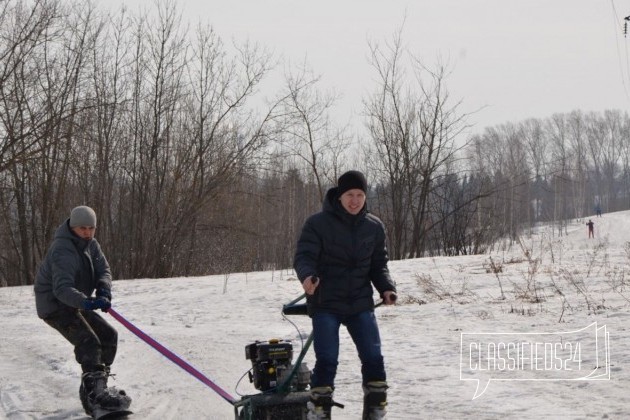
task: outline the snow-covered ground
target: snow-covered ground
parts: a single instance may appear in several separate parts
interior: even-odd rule
[[[377,308],[390,387],[389,419],[452,418],[630,418],[630,248],[630,211],[594,216],[596,239],[587,239],[586,220],[572,221],[565,236],[557,237],[544,228],[504,252],[476,256],[429,258],[391,262],[390,267],[399,288],[399,305]],[[257,393],[247,379],[237,382],[252,365],[245,357],[244,346],[254,341],[275,338],[291,339],[299,352],[298,332],[281,315],[281,306],[299,296],[302,290],[290,270],[194,278],[142,279],[115,282],[113,305],[119,313],[202,372],[234,396]],[[75,363],[71,346],[59,334],[36,317],[32,287],[0,288],[0,417],[11,419],[86,419],[79,402],[80,367]],[[462,346],[462,334],[480,333],[547,333],[576,331],[595,323],[609,332],[609,347],[599,342],[600,353],[609,349],[609,380],[569,380],[564,372],[545,372],[547,380],[521,381],[511,380],[491,381],[485,393],[475,399],[475,382],[461,379],[490,378],[492,373],[472,371],[469,345]],[[119,352],[114,368],[116,376],[112,384],[126,390],[133,398],[134,419],[234,419],[233,407],[209,389],[130,333],[109,315],[103,314],[119,330]],[[333,412],[335,419],[360,419],[362,403],[359,363],[350,337],[342,330],[341,358],[335,398],[347,407]],[[308,317],[290,317],[306,335],[310,330]],[[511,372],[507,379],[516,379],[527,373],[529,379],[544,379],[531,372]],[[311,350],[305,359],[311,368],[314,362]],[[585,342],[583,360],[590,362]]]

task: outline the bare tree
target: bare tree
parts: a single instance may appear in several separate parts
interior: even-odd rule
[[[587,161],[586,132],[586,125],[583,114],[577,110],[569,114],[567,122],[568,126],[568,133],[567,138],[569,151],[571,158],[571,175],[574,185],[572,197],[574,211],[573,214],[579,218],[583,217],[588,213],[590,206],[587,205],[587,192],[589,173]]]
[[[60,7],[57,1],[34,1],[30,8],[25,2],[11,2],[7,1],[0,3],[0,30],[2,42],[0,42],[0,87],[1,103],[4,112],[0,113],[2,126],[0,138],[0,174],[9,166],[29,158],[41,150],[39,141],[44,123],[43,118],[32,121],[37,125],[25,124],[23,120],[36,110],[30,109],[30,101],[38,98],[38,93],[41,93],[41,86],[36,86],[38,68],[34,60],[43,58],[42,49],[46,43],[57,37],[58,27],[54,26],[60,12]]]
[[[624,121],[620,110],[606,110],[604,113],[602,123],[605,129],[605,139],[602,152],[602,161],[604,193],[608,205],[611,210],[618,210],[617,199],[619,194],[618,187],[616,180],[620,174],[622,149],[624,130]],[[593,202],[591,208],[592,211],[596,202]]]
[[[230,60],[220,38],[209,27],[199,26],[196,33],[196,43],[192,45],[192,58],[187,67],[191,90],[186,105],[188,112],[184,115],[186,143],[192,171],[187,171],[187,165],[182,166],[182,176],[186,178],[189,185],[184,191],[188,198],[181,203],[183,211],[192,216],[188,223],[192,230],[187,243],[188,251],[184,256],[187,268],[195,266],[192,259],[195,250],[211,241],[210,247],[224,247],[235,242],[243,244],[243,237],[237,239],[226,233],[220,237],[208,238],[206,229],[215,229],[217,224],[238,231],[241,237],[245,232],[239,224],[249,216],[231,217],[240,213],[234,210],[230,212],[230,217],[222,219],[226,210],[211,205],[212,200],[221,197],[227,187],[237,194],[245,194],[248,172],[255,172],[259,152],[263,151],[268,143],[277,138],[279,129],[276,123],[279,117],[281,99],[271,100],[262,116],[258,117],[245,106],[256,92],[259,84],[270,70],[271,56],[260,46],[248,43],[237,48],[237,55]],[[207,261],[207,256],[201,252],[198,259]],[[254,235],[254,231],[248,231],[247,235]]]
[[[521,124],[521,134],[524,144],[527,157],[527,161],[530,166],[533,173],[534,181],[532,187],[531,196],[528,197],[529,201],[526,205],[528,212],[531,211],[531,215],[528,219],[531,225],[541,218],[543,197],[544,180],[547,170],[546,165],[547,163],[546,156],[548,148],[541,121],[537,119],[529,119]]]
[[[3,217],[6,222],[8,239],[13,246],[6,260],[20,267],[9,271],[17,284],[32,283],[35,265],[47,244],[52,230],[52,219],[58,218],[68,193],[66,183],[70,176],[72,157],[70,149],[80,113],[87,108],[84,71],[84,62],[93,44],[87,28],[98,25],[90,5],[77,12],[52,1],[34,3],[30,9],[20,2],[13,3],[8,14],[5,8],[2,17],[8,20],[2,29],[8,31],[3,40],[10,40],[2,57],[7,61],[1,66],[4,70],[0,91],[2,131],[0,158],[0,171],[8,188],[2,198]]]
[[[447,74],[445,66],[439,65],[435,71],[427,69],[418,58],[404,50],[400,31],[389,44],[370,43],[370,54],[371,64],[378,77],[379,89],[364,102],[373,148],[369,153],[372,168],[384,182],[389,203],[384,212],[391,230],[392,252],[395,258],[423,255],[425,231],[437,222],[430,217],[429,206],[431,193],[446,175],[446,169],[455,156],[457,149],[455,140],[465,127],[464,118],[457,110],[459,102],[452,104],[448,91],[445,85]],[[411,70],[413,78],[408,76],[407,69]],[[405,58],[409,59],[407,68]]]
[[[320,201],[323,201],[327,185],[334,183],[338,175],[337,171],[344,156],[344,152],[350,144],[343,128],[336,128],[329,117],[338,98],[334,93],[325,93],[318,89],[321,77],[313,75],[304,67],[296,74],[289,73],[285,74],[286,94],[284,104],[284,109],[287,143],[291,154],[297,156],[306,166],[313,177],[318,188]]]

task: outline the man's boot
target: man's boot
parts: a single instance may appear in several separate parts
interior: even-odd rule
[[[82,375],[82,381],[80,389],[80,396],[83,407],[87,414],[91,415],[95,407],[98,407],[109,410],[124,410],[128,409],[131,403],[131,399],[124,390],[120,390],[115,387],[107,387],[107,380],[110,375],[109,366],[102,370],[87,372]]]
[[[364,393],[364,401],[363,420],[377,420],[385,418],[387,402],[387,391],[388,387],[386,382],[382,381],[372,381],[374,382],[369,382],[363,387]]]
[[[104,371],[98,370],[96,371],[91,371],[83,373],[80,388],[80,398],[84,409],[87,414],[91,415],[97,396],[107,389],[107,382],[108,374]]]
[[[308,411],[307,416],[307,420],[327,420],[331,419],[331,411],[333,403],[332,395],[334,390],[330,387],[316,387],[311,389],[311,393],[310,400],[307,404]]]

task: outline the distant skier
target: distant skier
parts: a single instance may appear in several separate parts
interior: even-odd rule
[[[308,218],[304,225],[298,241],[294,262],[294,267],[307,297],[308,314],[312,319],[315,355],[316,360],[311,381],[311,396],[308,419],[331,419],[331,407],[336,404],[333,400],[334,382],[338,365],[339,349],[339,327],[344,324],[355,344],[362,364],[362,382],[364,393],[364,406],[363,419],[380,419],[384,417],[387,403],[387,390],[386,375],[378,327],[374,313],[373,284],[387,306],[396,302],[396,286],[389,273],[385,230],[382,221],[367,211],[366,200],[367,182],[362,172],[350,171],[343,174],[338,180],[338,185],[327,192],[322,211]]]
[[[594,238],[594,223],[590,218],[588,223],[585,224],[588,226],[588,237],[590,238]]]
[[[107,380],[116,354],[118,337],[116,330],[94,311],[100,309],[105,312],[111,307],[111,295],[112,282],[110,268],[98,242],[94,237],[96,226],[96,213],[88,206],[79,206],[72,210],[69,218],[57,228],[53,241],[38,271],[34,285],[37,313],[46,323],[61,333],[74,347],[75,357],[83,371],[80,389],[80,398],[86,413],[91,415],[95,407],[111,409],[128,408],[131,400],[125,393],[114,388],[107,389]],[[96,296],[91,296],[96,289]]]
[[[601,206],[598,204],[595,209],[596,213],[597,218],[602,216],[602,213]]]

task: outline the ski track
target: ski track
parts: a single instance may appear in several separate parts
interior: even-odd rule
[[[0,405],[8,419],[87,419],[80,404],[64,397],[68,395],[75,395],[78,401],[79,374],[73,370],[74,361],[56,357],[43,353],[53,351],[60,346],[53,346],[43,349],[34,343],[27,343],[26,345],[19,347],[19,354],[3,351],[3,361],[20,365],[29,375],[24,377],[19,381],[12,381],[11,375],[2,374],[0,382]],[[45,398],[35,407],[32,403],[41,399],[45,395],[50,395],[54,398]],[[35,368],[39,374],[34,376],[28,369]],[[24,365],[25,360],[30,361],[31,366]],[[11,350],[11,346],[4,350]]]

